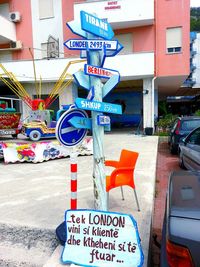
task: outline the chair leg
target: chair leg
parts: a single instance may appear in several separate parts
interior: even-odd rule
[[[109,211],[109,192],[107,192],[107,208]]]
[[[122,186],[120,187],[121,189],[122,200],[126,199],[124,198],[123,187]]]
[[[140,208],[137,196],[136,189],[134,189],[134,192],[137,205],[138,211],[140,211]]]

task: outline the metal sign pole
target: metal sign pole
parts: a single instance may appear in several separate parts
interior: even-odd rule
[[[104,153],[103,141],[104,133],[104,127],[98,125],[97,122],[97,118],[100,113],[95,111],[92,111],[92,121],[93,143],[93,155],[94,159],[93,166],[93,172],[94,194],[94,206],[96,210],[107,210],[107,200],[106,185],[106,181],[104,161],[105,158]],[[102,102],[102,89],[103,85],[100,78],[92,76],[90,76],[90,80],[91,84],[94,88],[94,101],[97,101]],[[94,65],[95,66],[99,66],[101,65],[99,52],[94,51],[90,51],[89,56],[90,64]],[[93,37],[93,35],[88,35],[89,38]]]

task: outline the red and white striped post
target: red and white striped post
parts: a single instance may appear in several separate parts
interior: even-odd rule
[[[77,209],[77,153],[73,151],[70,156],[70,161],[71,177],[71,209]]]

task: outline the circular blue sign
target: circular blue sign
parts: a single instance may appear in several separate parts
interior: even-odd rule
[[[79,129],[74,127],[70,124],[69,120],[73,118],[73,117],[88,118],[87,114],[85,111],[78,109],[75,108],[71,109],[62,114],[62,115],[59,119],[56,126],[56,137],[60,143],[67,147],[72,147],[77,145],[81,142],[82,142],[85,137],[87,133],[87,129]]]

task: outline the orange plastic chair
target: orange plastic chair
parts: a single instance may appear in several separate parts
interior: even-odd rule
[[[137,196],[134,180],[134,172],[135,166],[139,155],[140,154],[136,152],[123,149],[121,152],[120,159],[119,161],[107,160],[105,162],[105,166],[109,166],[115,168],[110,175],[111,176],[106,176],[106,192],[108,192],[112,189],[121,186],[122,200],[124,200],[124,196],[122,186],[126,185],[131,187],[134,191],[136,201],[138,209],[140,212],[140,208]]]

